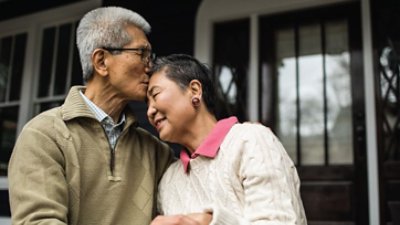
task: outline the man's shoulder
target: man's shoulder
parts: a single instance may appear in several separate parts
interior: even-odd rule
[[[41,128],[46,128],[43,126],[47,126],[59,120],[62,120],[60,113],[60,107],[56,107],[42,112],[32,118],[25,126],[25,127],[36,128],[40,129]]]
[[[146,145],[157,145],[161,146],[166,149],[170,149],[170,147],[166,143],[161,140],[156,136],[151,133],[147,130],[141,127],[135,127],[135,130],[140,139],[144,141],[142,142]]]
[[[139,135],[147,139],[151,139],[153,141],[157,142],[161,142],[161,140],[159,139],[154,135],[147,130],[139,126],[136,126],[135,129],[138,134]]]
[[[65,122],[62,117],[60,107],[56,107],[42,112],[34,117],[23,126],[22,132],[38,132],[44,134],[42,135],[50,136],[54,136],[61,133],[62,133],[64,137],[65,135],[67,138],[68,134]]]

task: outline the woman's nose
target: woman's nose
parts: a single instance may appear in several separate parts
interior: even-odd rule
[[[153,107],[151,103],[149,103],[148,106],[147,112],[147,116],[150,122],[152,119],[154,119],[154,117],[156,113],[157,110]]]

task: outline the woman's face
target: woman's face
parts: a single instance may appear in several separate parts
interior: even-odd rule
[[[147,93],[148,107],[147,114],[149,121],[157,130],[161,139],[165,141],[176,143],[180,143],[180,141],[186,132],[190,127],[191,121],[194,121],[195,110],[191,103],[191,94],[189,89],[183,90],[173,81],[169,79],[166,75],[165,69],[164,69],[155,73],[151,76],[149,83],[149,88]]]

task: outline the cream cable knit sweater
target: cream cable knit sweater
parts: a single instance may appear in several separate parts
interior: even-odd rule
[[[216,157],[212,159],[200,156],[191,160],[189,173],[184,172],[182,162],[178,161],[171,165],[163,177],[159,187],[158,208],[161,214],[168,215],[208,211],[213,213],[213,220],[211,224],[221,225],[250,224],[268,224],[303,225],[307,223],[299,191],[300,183],[296,169],[294,165],[281,144],[270,129],[258,124],[243,123],[234,125],[225,138]]]

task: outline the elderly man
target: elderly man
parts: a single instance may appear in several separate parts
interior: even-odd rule
[[[9,190],[13,224],[63,224],[102,225],[135,224],[140,225],[149,224],[155,215],[154,205],[158,182],[161,176],[173,159],[173,154],[169,147],[138,126],[134,116],[127,106],[128,101],[145,99],[149,78],[147,74],[152,60],[152,48],[146,36],[150,31],[150,26],[143,17],[132,11],[118,7],[103,7],[89,12],[82,19],[77,30],[77,42],[83,70],[83,76],[86,86],[72,87],[63,105],[40,114],[27,123],[18,138],[9,164]]]

